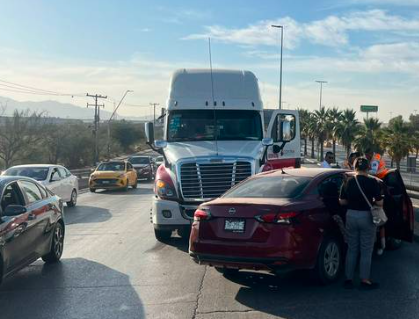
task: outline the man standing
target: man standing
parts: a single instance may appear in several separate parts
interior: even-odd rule
[[[321,163],[321,167],[324,168],[332,168],[331,165],[334,161],[334,154],[332,152],[328,151],[325,155],[325,160]]]

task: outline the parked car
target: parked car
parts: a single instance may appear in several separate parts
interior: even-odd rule
[[[67,203],[67,206],[72,207],[76,206],[78,194],[78,178],[71,173],[68,169],[60,165],[42,164],[32,164],[28,165],[24,165],[14,166],[6,170],[2,175],[15,176],[23,176],[33,178],[42,184],[55,194],[59,196],[63,201]]]
[[[343,265],[344,253],[344,241],[338,225],[334,220],[333,215],[345,216],[345,208],[339,205],[339,190],[346,177],[355,173],[339,169],[289,169],[281,171],[273,171],[259,174],[236,186],[220,198],[203,204],[195,211],[190,238],[189,254],[197,263],[214,266],[220,271],[231,274],[241,269],[268,270],[274,272],[296,269],[311,269],[322,283],[328,283],[336,280]],[[391,170],[385,179],[383,187],[385,196],[384,207],[389,219],[385,227],[390,246],[397,247],[401,240],[412,242],[414,222],[413,207],[400,174],[397,170]]]
[[[151,156],[131,156],[128,160],[132,165],[137,172],[137,179],[141,179],[145,178],[149,181],[151,181],[154,176],[154,170],[155,172],[154,164]]]
[[[137,188],[137,173],[133,167],[132,164],[126,161],[110,161],[99,164],[95,171],[90,175],[89,182],[89,188],[91,192],[95,192],[98,189],[117,189],[128,190],[130,185],[133,189]]]
[[[23,177],[0,176],[0,192],[1,196],[0,203],[0,282],[6,277],[10,275],[33,262],[41,257],[47,263],[53,263],[59,261],[63,252],[64,242],[65,226],[63,218],[63,200],[32,179]]]
[[[162,164],[163,164],[164,160],[164,157],[162,156],[157,156],[154,160],[156,169]]]

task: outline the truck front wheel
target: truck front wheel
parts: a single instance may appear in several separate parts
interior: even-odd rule
[[[173,231],[168,230],[164,230],[154,229],[155,236],[158,241],[163,242],[164,242],[170,239],[172,232]]]

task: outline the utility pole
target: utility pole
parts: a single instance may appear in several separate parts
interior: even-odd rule
[[[322,106],[322,88],[323,84],[329,83],[326,81],[318,80],[314,81],[320,84],[320,101],[319,110],[321,110]]]
[[[92,106],[96,107],[95,108],[94,125],[94,140],[95,144],[94,149],[94,166],[96,166],[98,161],[98,133],[100,118],[100,107],[104,107],[104,104],[98,104],[98,99],[106,99],[107,97],[108,96],[97,95],[99,94],[92,95],[87,93],[86,96],[89,97],[93,97],[96,103],[92,104],[87,103],[87,107]]]
[[[160,105],[158,104],[160,103],[150,103],[150,106],[153,106],[154,112],[153,119],[153,123],[155,127],[156,124],[156,106]]]

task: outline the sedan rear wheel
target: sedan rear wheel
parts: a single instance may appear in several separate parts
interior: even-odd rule
[[[53,236],[51,244],[50,252],[42,257],[43,261],[47,263],[54,263],[59,261],[62,255],[64,246],[64,229],[61,223],[57,223],[52,236]]]
[[[339,276],[342,266],[342,250],[339,241],[333,238],[328,238],[323,241],[318,254],[317,261],[315,271],[315,275],[317,280],[322,284],[327,284],[331,283],[336,280]]]
[[[71,198],[69,202],[67,202],[67,206],[69,207],[73,207],[76,206],[77,202],[77,192],[74,188],[71,194]]]

